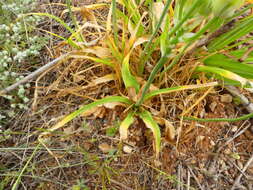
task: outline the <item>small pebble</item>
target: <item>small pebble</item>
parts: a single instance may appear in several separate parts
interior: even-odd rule
[[[238,127],[234,125],[233,127],[232,125],[231,132],[235,133],[238,129]]]
[[[123,148],[123,152],[127,153],[128,154],[132,153],[133,149],[133,148],[127,145],[126,144]]]

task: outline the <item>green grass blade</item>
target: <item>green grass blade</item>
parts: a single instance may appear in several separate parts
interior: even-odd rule
[[[35,148],[31,155],[27,161],[25,165],[20,172],[16,180],[11,189],[12,190],[17,190],[21,180],[21,178],[28,166],[31,161],[35,155],[38,150],[40,146],[40,144],[38,144]]]
[[[140,117],[144,122],[147,128],[148,127],[152,131],[155,141],[156,157],[158,158],[159,156],[161,140],[161,134],[160,129],[158,125],[154,120],[152,117],[151,113],[145,110],[137,114],[140,116]]]
[[[169,38],[173,35],[179,30],[180,30],[183,25],[187,19],[188,20],[191,16],[192,14],[195,10],[195,9],[199,8],[199,7],[202,3],[201,1],[203,0],[195,0],[191,7],[182,18],[172,29],[168,34],[168,38]]]
[[[243,63],[230,58],[222,54],[216,54],[208,57],[203,61],[206,66],[218,67],[235,73],[245,78],[252,79],[253,79],[253,67],[252,65]],[[246,51],[247,50],[241,51],[241,50],[234,53],[229,53],[234,56],[235,56],[237,52],[237,57],[243,56],[243,55]]]
[[[160,38],[160,47],[162,56],[163,56],[167,53],[168,43],[167,38],[168,40],[168,33],[170,24],[170,20],[168,15],[166,15],[165,20],[165,26]]]
[[[152,44],[154,39],[158,32],[160,27],[161,27],[162,23],[169,8],[171,1],[172,0],[167,0],[166,5],[165,3],[164,9],[160,18],[160,19],[157,24],[155,29],[152,34],[149,41],[145,46],[144,49],[141,54],[140,58],[140,62],[138,70],[138,74],[140,75],[142,74],[144,70],[145,62],[142,60],[148,60],[147,56],[151,45]],[[146,57],[145,59],[143,58]]]
[[[146,100],[153,97],[157,95],[170,93],[175,92],[186,90],[189,90],[203,88],[216,86],[219,84],[216,82],[212,82],[210,83],[195,85],[191,85],[179,86],[168,88],[156,90],[152,91],[149,93],[145,95],[144,100]]]
[[[129,60],[130,54],[128,54],[124,59],[122,64],[121,75],[122,73],[122,78],[126,88],[133,87],[136,91],[136,93],[138,93],[140,88],[140,86],[136,79],[131,73],[129,66]]]
[[[23,14],[25,15],[23,16],[30,15],[45,16],[55,20],[56,21],[66,28],[70,33],[71,31],[71,35],[72,34],[76,32],[66,24],[63,20],[56,16],[48,13],[30,13],[28,14]]]
[[[183,117],[183,120],[200,121],[198,122],[235,122],[245,120],[252,118],[253,118],[253,113],[249,113],[251,114],[247,114],[236,118],[204,118],[188,117]]]
[[[95,101],[89,104],[81,106],[79,109],[64,117],[64,118],[51,128],[50,127],[49,132],[47,132],[44,134],[41,135],[49,134],[47,133],[52,132],[58,129],[64,125],[78,116],[86,111],[87,111],[96,107],[100,105],[102,105],[106,103],[117,102],[123,103],[129,105],[132,103],[130,100],[124,97],[118,96],[109,96],[111,97],[106,97],[102,99],[98,100]]]
[[[226,46],[238,39],[244,36],[253,31],[253,16],[250,16],[240,22],[238,22],[236,26],[228,32],[215,39],[208,45],[208,49],[210,52],[217,51],[222,49]]]
[[[70,4],[72,4],[72,0],[67,0],[67,6],[69,15],[77,30],[78,28],[78,26],[77,21],[73,13],[72,9],[72,5]]]
[[[63,40],[69,44],[71,46],[77,49],[80,49],[79,45],[78,45],[70,38],[67,39],[59,35],[46,30],[40,30],[43,31],[51,35]]]
[[[127,139],[128,135],[128,129],[130,126],[134,121],[134,112],[132,111],[130,112],[129,112],[127,116],[122,122],[119,128],[120,135],[120,139],[124,140]]]
[[[115,10],[117,10],[116,5],[116,0],[112,0],[112,16],[113,32],[114,38],[114,42],[117,46],[119,44],[118,39],[118,34],[117,19],[117,14],[116,16],[117,11]]]

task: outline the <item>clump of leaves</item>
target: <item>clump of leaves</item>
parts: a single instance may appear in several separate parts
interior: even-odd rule
[[[241,15],[249,10],[253,6],[250,5],[238,12],[234,12],[242,5],[243,1],[235,1],[231,0],[227,1],[195,0],[179,0],[173,5],[171,0],[163,1],[138,1],[112,0],[109,10],[106,25],[98,25],[96,20],[92,12],[93,8],[109,6],[106,4],[97,4],[85,8],[86,13],[93,22],[76,23],[74,29],[69,27],[62,19],[49,14],[41,13],[32,14],[51,17],[60,23],[71,33],[69,38],[60,37],[76,51],[68,57],[78,59],[87,59],[98,64],[102,64],[111,69],[111,74],[105,76],[100,78],[100,82],[111,81],[115,81],[118,85],[118,93],[122,96],[111,96],[100,99],[86,105],[82,106],[77,110],[67,116],[46,132],[42,133],[39,140],[43,143],[43,136],[48,134],[53,131],[58,129],[76,117],[98,106],[115,103],[126,108],[124,112],[126,116],[123,120],[119,128],[120,134],[122,140],[126,139],[128,135],[127,130],[137,117],[142,120],[145,124],[152,132],[154,137],[156,156],[158,157],[160,149],[161,139],[161,132],[158,124],[167,124],[171,131],[174,131],[173,127],[167,119],[154,117],[147,105],[151,103],[154,97],[169,93],[223,85],[223,82],[213,82],[164,88],[163,83],[165,77],[181,59],[199,40],[212,34],[225,24],[227,24],[237,16]],[[249,56],[244,62],[236,61],[232,64],[230,59],[222,54],[221,50],[225,48],[234,56],[240,57],[238,52],[230,51],[232,43],[235,43],[238,39],[247,34],[252,30],[253,17],[250,14],[242,19],[238,20],[231,30],[213,39],[206,49],[200,49],[203,58],[198,58],[199,65],[190,67],[197,77],[204,73],[208,73],[207,77],[211,77],[228,82],[233,82],[242,87],[252,88],[252,68],[246,63],[253,57]],[[98,35],[96,39],[88,43],[85,40],[85,34],[84,29],[92,26]],[[71,7],[68,3],[68,8],[64,13],[68,12],[83,11],[84,8]],[[99,84],[98,79],[94,84]],[[250,38],[246,38],[244,41],[250,40]],[[98,43],[101,38],[103,42]],[[102,44],[100,47],[96,44]]]

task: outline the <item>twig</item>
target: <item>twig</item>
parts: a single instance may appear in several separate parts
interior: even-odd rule
[[[195,180],[200,189],[200,190],[204,190],[204,188],[203,188],[195,174],[193,173],[192,169],[188,166],[187,165],[188,169]]]
[[[242,94],[240,93],[236,87],[228,85],[229,86],[225,86],[226,90],[228,90],[232,95],[237,97],[240,98],[241,101],[243,105],[247,110],[249,113],[253,113],[253,103],[249,101],[247,97],[246,97]]]
[[[122,187],[123,189],[128,190],[134,190],[132,188],[128,187],[125,185],[112,179],[110,179],[111,182]]]
[[[11,91],[18,87],[19,86],[25,83],[26,83],[32,79],[36,77],[50,68],[60,61],[67,57],[70,53],[67,53],[57,58],[43,66],[38,69],[30,74],[19,81],[8,87],[0,91],[0,96],[6,94]]]
[[[191,175],[189,170],[187,170],[187,190],[190,190],[190,179]]]
[[[243,176],[243,174],[247,169],[249,166],[253,161],[253,153],[250,158],[245,165],[242,170],[242,174],[241,172],[240,174],[236,179],[231,189],[231,190],[235,190],[239,184],[242,176]]]
[[[182,168],[182,167],[181,163],[179,163],[177,173],[177,177],[181,182],[182,180],[181,176],[183,176],[181,174],[182,170],[181,172]],[[181,190],[181,185],[179,182],[177,185],[177,190]]]

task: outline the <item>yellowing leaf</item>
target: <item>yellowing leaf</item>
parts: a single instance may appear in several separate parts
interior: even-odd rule
[[[216,86],[219,84],[216,82],[212,82],[210,83],[194,85],[191,85],[179,86],[168,88],[157,90],[152,91],[149,93],[145,95],[144,100],[146,100],[153,97],[154,96],[162,94],[170,93],[180,91],[194,89],[209,87]]]
[[[128,113],[127,117],[123,120],[119,128],[120,135],[120,139],[123,140],[127,139],[128,135],[128,129],[130,126],[134,121],[134,112],[129,112],[131,113]]]
[[[111,96],[93,102],[89,104],[82,106],[77,110],[64,117],[64,118],[52,127],[45,132],[39,135],[39,141],[42,142],[43,142],[42,137],[45,136],[58,129],[65,125],[67,123],[88,110],[90,110],[94,108],[95,107],[102,105],[106,103],[113,102],[120,102],[129,105],[132,103],[130,100],[124,97],[118,96]]]
[[[137,114],[140,116],[140,117],[144,122],[147,128],[148,127],[152,131],[155,141],[156,157],[158,158],[159,156],[161,140],[161,136],[160,129],[158,125],[154,120],[152,117],[151,113],[145,110]]]
[[[247,80],[247,79],[242,77],[239,75],[227,70],[215,67],[207,66],[198,66],[196,69],[196,71],[199,71],[212,73],[216,74],[228,79],[240,82],[242,85],[243,86],[248,85],[246,84],[251,84],[251,81]]]
[[[97,85],[103,83],[104,83],[115,80],[115,75],[113,74],[109,74],[107,75],[106,75],[102,77],[100,77],[92,81],[93,86],[94,85]]]

